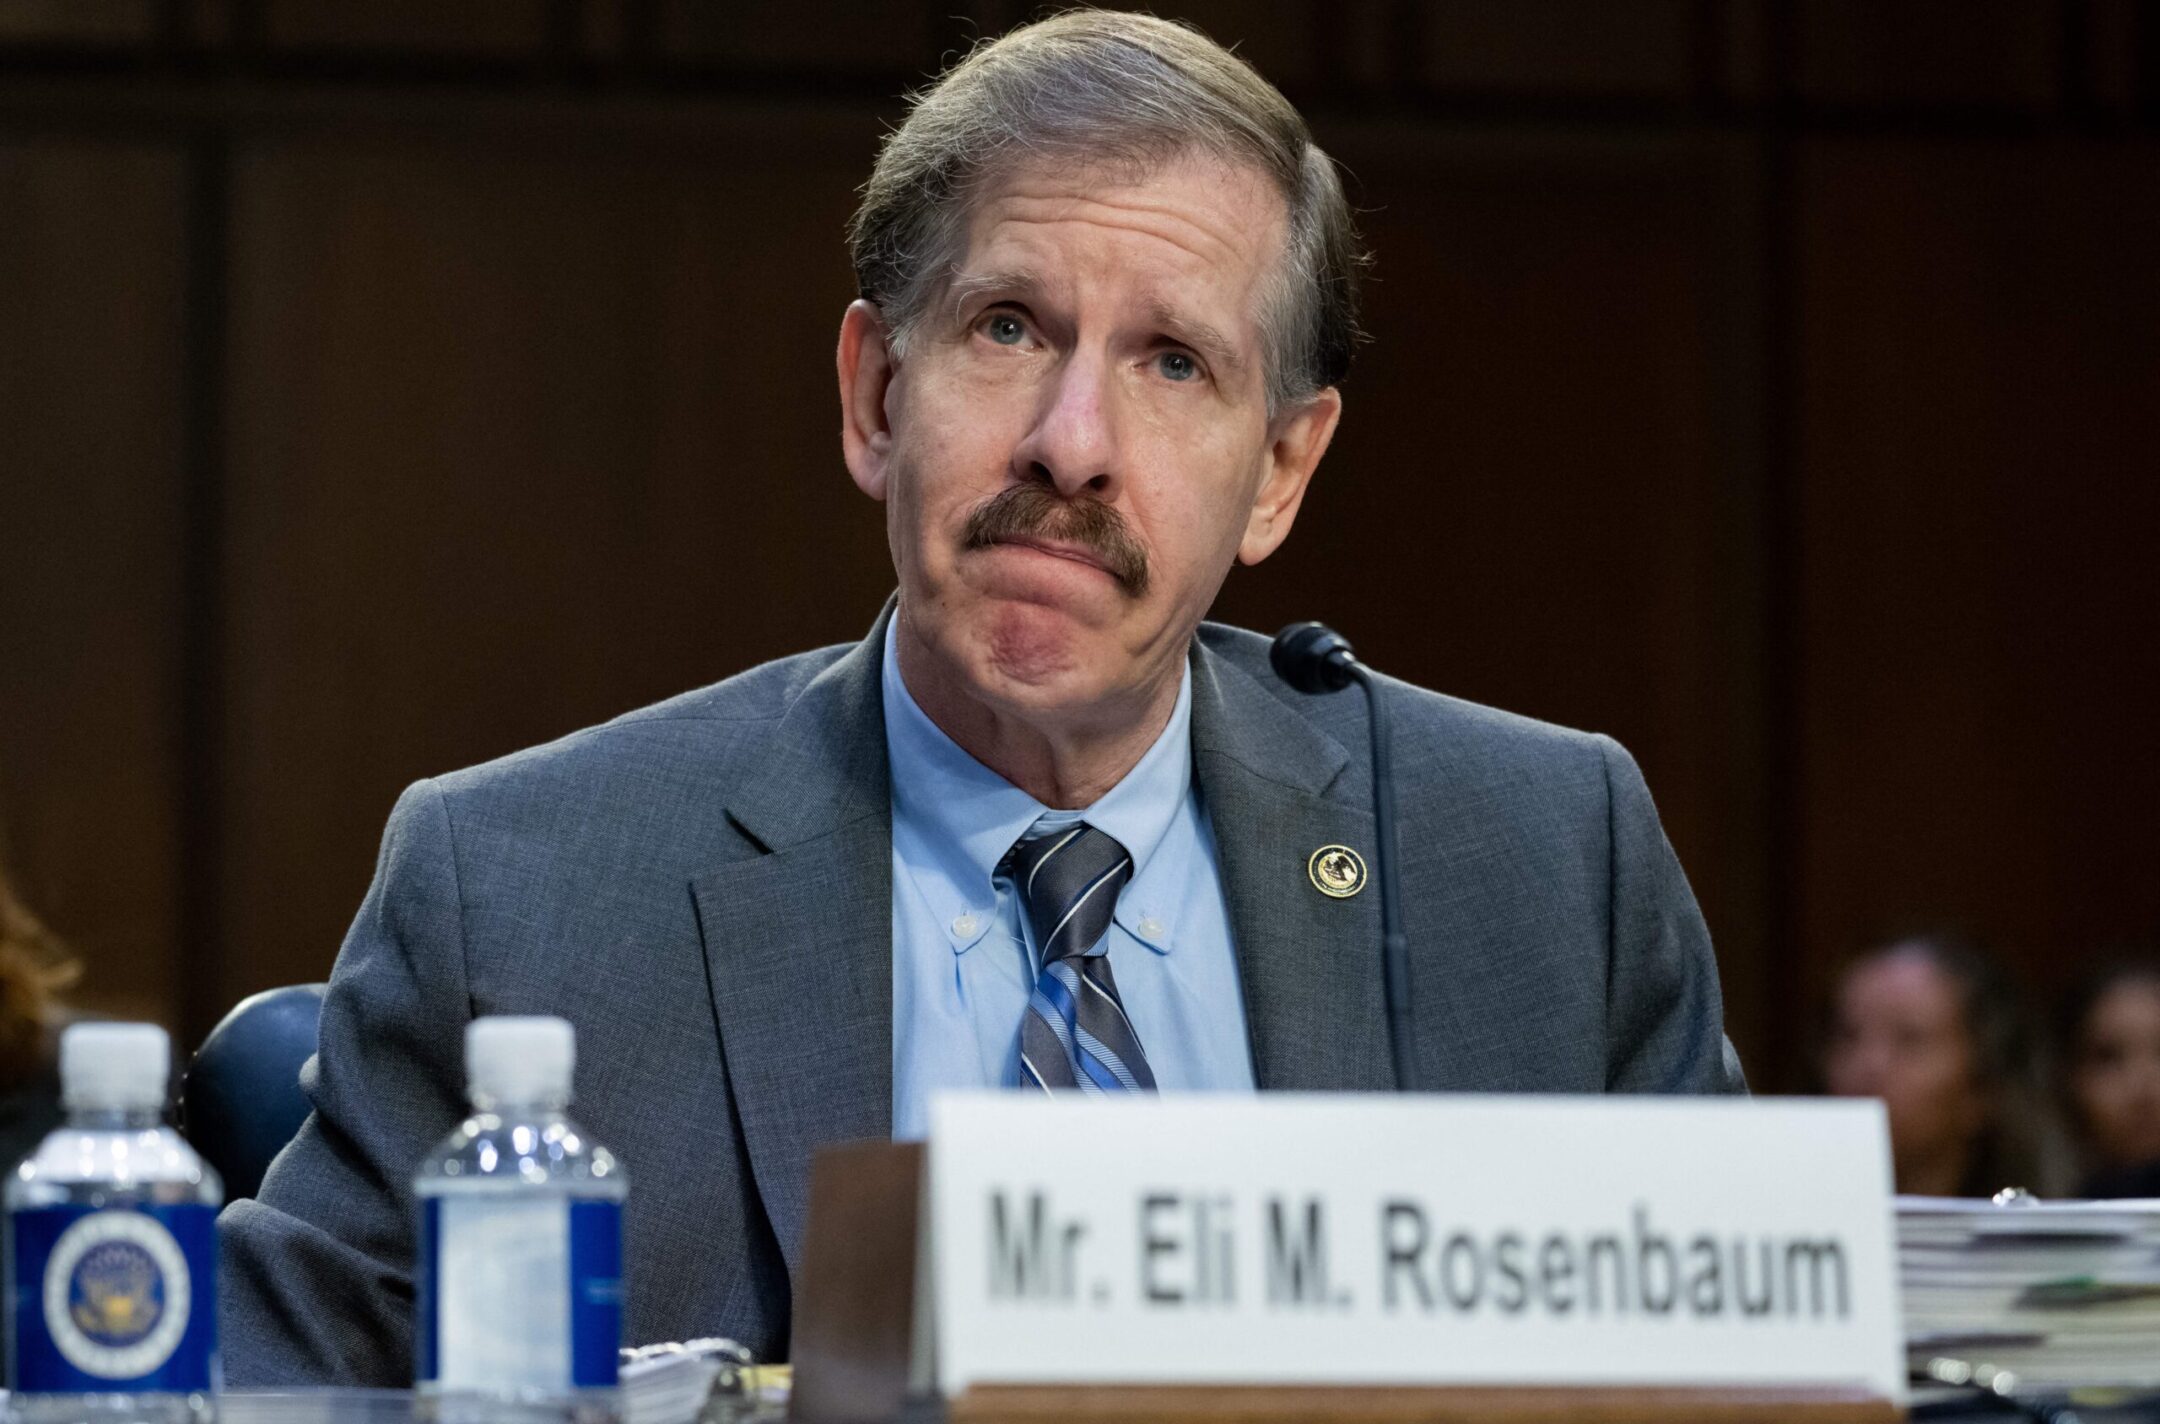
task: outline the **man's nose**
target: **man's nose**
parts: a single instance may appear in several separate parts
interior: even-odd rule
[[[1014,453],[1015,477],[1046,479],[1066,498],[1089,496],[1107,501],[1116,497],[1121,478],[1117,424],[1117,396],[1106,357],[1076,349],[1058,368],[1042,392],[1035,423]]]

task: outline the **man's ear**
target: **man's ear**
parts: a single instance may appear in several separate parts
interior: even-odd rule
[[[855,484],[872,498],[882,501],[886,496],[892,438],[884,404],[896,370],[885,323],[876,305],[860,299],[851,303],[844,314],[836,356],[842,415],[843,454]]]
[[[1269,467],[1253,507],[1238,552],[1239,562],[1253,566],[1269,556],[1288,536],[1313,473],[1329,445],[1340,418],[1342,401],[1337,387],[1327,387],[1296,408],[1277,416],[1268,453]]]

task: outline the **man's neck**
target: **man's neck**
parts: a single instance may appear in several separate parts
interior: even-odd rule
[[[1181,682],[1174,675],[1111,707],[1092,709],[1089,717],[1048,721],[1025,718],[973,696],[963,677],[945,670],[932,652],[903,628],[895,630],[899,670],[909,695],[932,723],[972,758],[1052,809],[1083,809],[1101,798],[1126,776],[1160,737],[1176,707]]]

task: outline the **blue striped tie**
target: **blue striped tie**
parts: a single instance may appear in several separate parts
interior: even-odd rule
[[[1118,996],[1103,941],[1114,914],[1116,897],[1133,873],[1131,857],[1115,839],[1084,823],[1017,843],[1000,867],[1011,877],[1034,932],[1042,966],[1021,1027],[1022,1078],[1047,1090],[1078,1088],[1091,1094],[1155,1090],[1155,1080]]]

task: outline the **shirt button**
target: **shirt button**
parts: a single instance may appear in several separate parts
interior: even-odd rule
[[[1162,921],[1152,916],[1140,918],[1138,925],[1139,934],[1144,938],[1152,940],[1160,940],[1166,933],[1166,927]]]
[[[978,927],[978,921],[976,916],[970,913],[960,915],[952,921],[951,929],[954,934],[963,937],[973,936]]]

